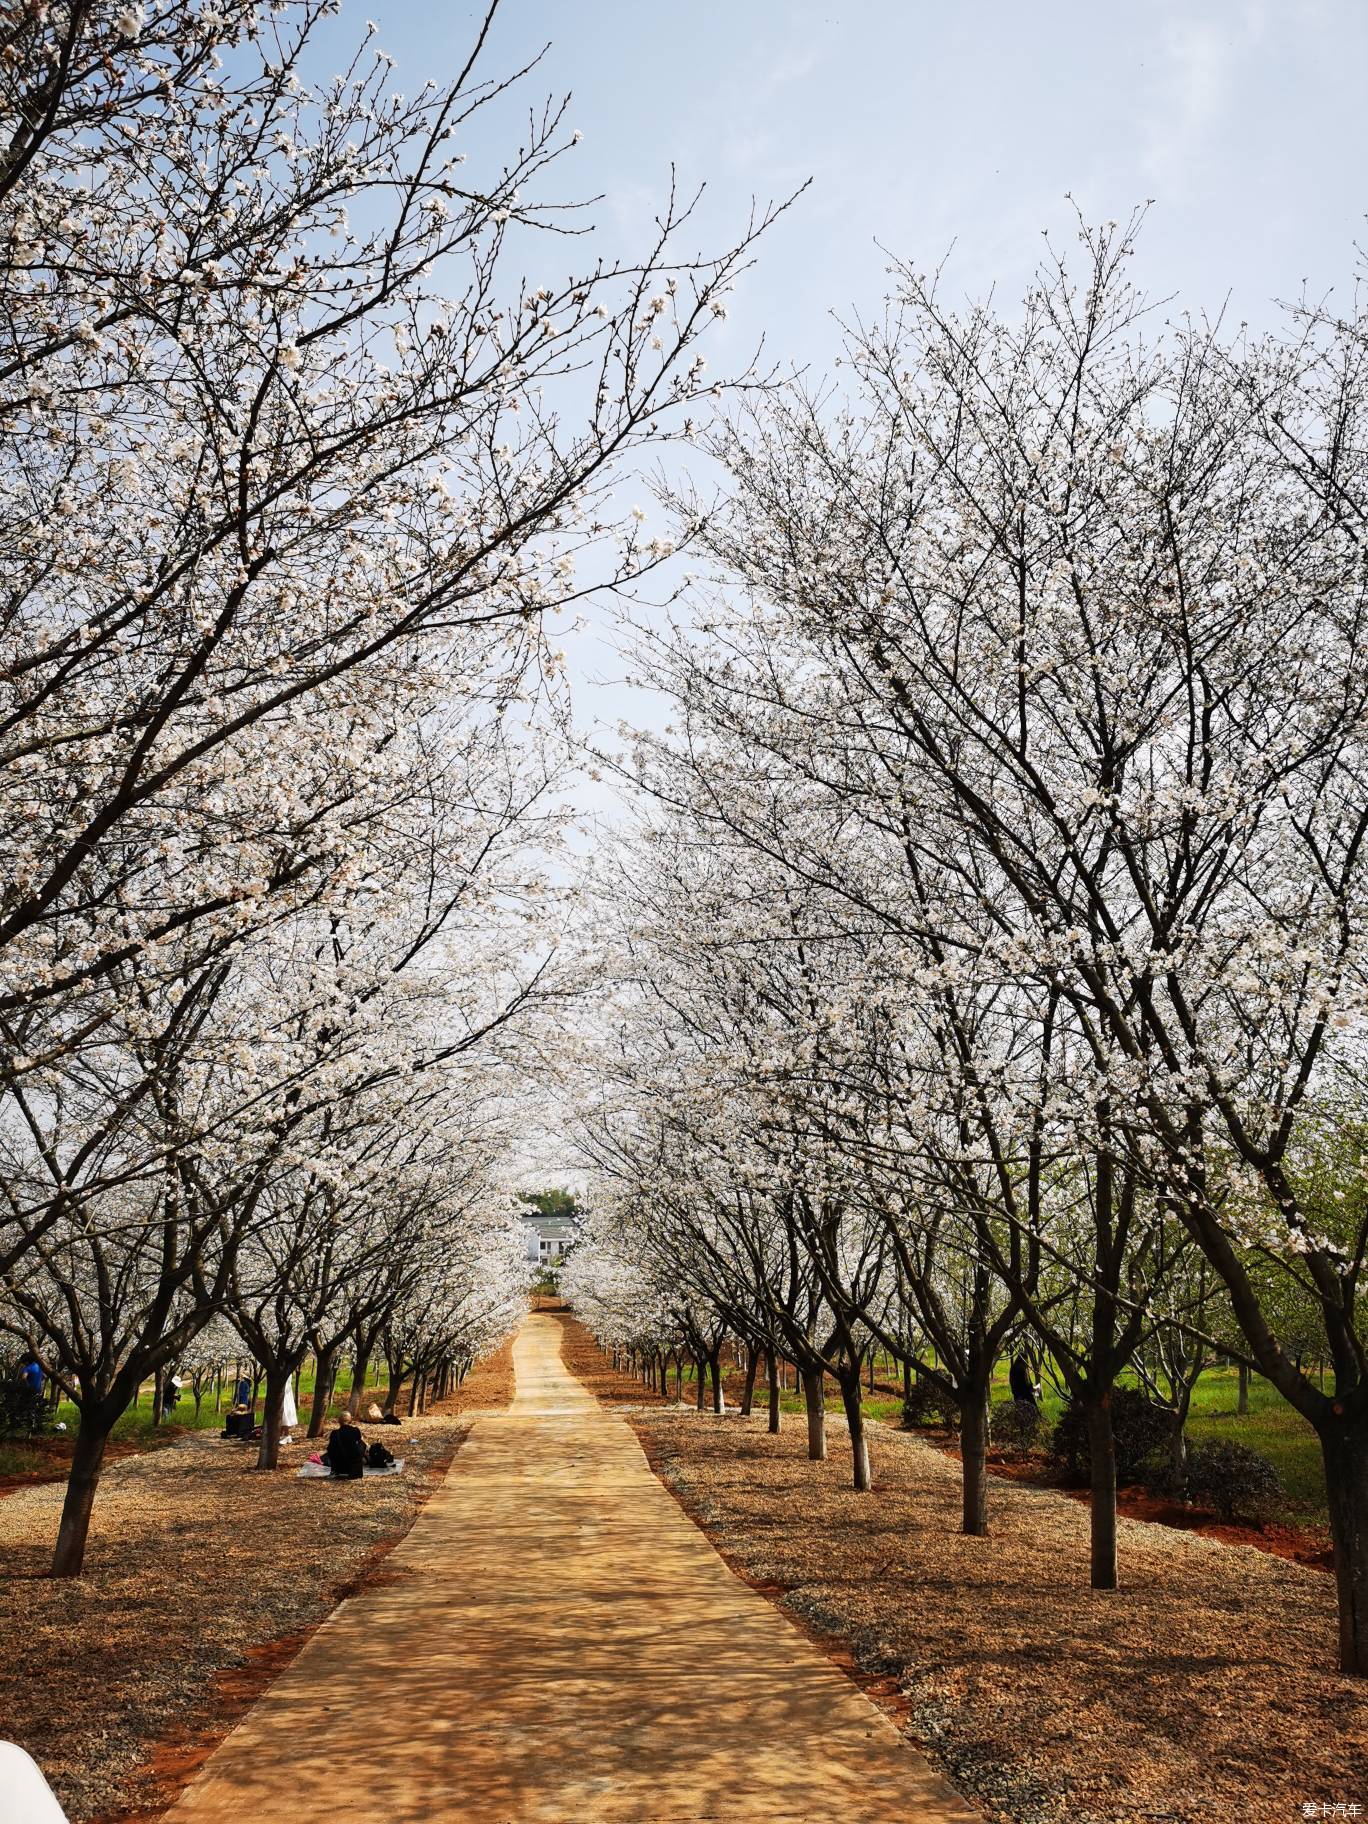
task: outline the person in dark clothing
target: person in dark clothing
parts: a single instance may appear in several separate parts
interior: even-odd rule
[[[365,1458],[365,1445],[361,1431],[345,1416],[331,1434],[322,1459],[328,1463],[334,1478],[358,1479],[362,1476]]]
[[[1009,1373],[1009,1385],[1013,1400],[1037,1407],[1037,1388],[1032,1379],[1029,1365],[1023,1356],[1017,1355],[1011,1361]]]
[[[32,1433],[42,1428],[42,1398],[45,1381],[44,1372],[36,1356],[30,1350],[21,1360],[15,1374],[16,1391],[13,1397],[13,1419],[17,1426]]]

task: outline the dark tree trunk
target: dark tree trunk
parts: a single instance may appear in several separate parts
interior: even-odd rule
[[[1339,1662],[1342,1672],[1368,1676],[1368,1413],[1351,1418],[1332,1415],[1320,1433],[1333,1544],[1339,1615]]]
[[[720,1346],[711,1356],[709,1363],[712,1382],[712,1409],[715,1414],[722,1414],[725,1410],[725,1398],[723,1388],[721,1351]]]
[[[326,1419],[327,1410],[331,1400],[332,1384],[337,1350],[326,1351],[317,1358],[315,1386],[307,1437],[314,1440],[321,1435]]]
[[[766,1362],[768,1386],[768,1430],[770,1434],[779,1434],[781,1425],[781,1390],[774,1351],[770,1350],[766,1352]]]
[[[257,1463],[258,1469],[273,1470],[278,1468],[281,1433],[281,1412],[284,1395],[289,1379],[288,1371],[267,1367],[266,1390]]]
[[[748,1344],[747,1351],[746,1378],[740,1408],[741,1416],[749,1416],[752,1409],[761,1351]]]
[[[989,1392],[987,1384],[977,1388],[965,1388],[961,1404],[962,1530],[967,1535],[977,1537],[988,1536],[986,1455],[990,1431]]]
[[[52,1576],[59,1578],[77,1577],[82,1570],[92,1510],[112,1420],[88,1420],[83,1414],[78,1427],[52,1564]]]
[[[1094,1589],[1113,1590],[1118,1587],[1117,1566],[1117,1493],[1115,1450],[1111,1421],[1110,1390],[1086,1402],[1090,1460],[1091,1515],[1090,1582]]]
[[[1247,1415],[1249,1408],[1249,1389],[1250,1371],[1247,1363],[1241,1361],[1238,1365],[1238,1383],[1237,1414],[1242,1416]]]
[[[825,1461],[826,1455],[825,1402],[822,1370],[804,1369],[800,1372],[807,1412],[808,1446],[809,1461]]]
[[[843,1405],[849,1433],[852,1457],[852,1486],[856,1492],[871,1492],[872,1482],[867,1440],[863,1416],[860,1365],[856,1362],[850,1372],[843,1374],[840,1381]]]
[[[1186,1403],[1172,1414],[1168,1442],[1168,1477],[1171,1496],[1174,1500],[1185,1501],[1187,1496],[1187,1445],[1185,1428],[1186,1408]]]
[[[696,1379],[696,1409],[700,1412],[705,1411],[707,1400],[706,1375],[706,1365],[703,1357],[695,1355],[694,1360]]]
[[[163,1420],[164,1369],[159,1368],[155,1372],[154,1377],[153,1400],[153,1427],[159,1427]]]
[[[347,1410],[354,1417],[359,1411],[369,1365],[369,1349],[358,1351],[354,1361],[352,1385]]]

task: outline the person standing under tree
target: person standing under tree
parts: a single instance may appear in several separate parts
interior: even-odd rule
[[[1030,1365],[1024,1355],[1018,1354],[1012,1358],[1009,1373],[1009,1385],[1013,1400],[1019,1403],[1029,1404],[1033,1408],[1038,1407],[1039,1387],[1032,1377]]]

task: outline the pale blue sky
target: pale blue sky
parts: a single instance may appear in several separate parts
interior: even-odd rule
[[[675,162],[683,184],[709,184],[699,239],[720,246],[750,206],[813,177],[812,190],[774,232],[738,296],[712,360],[721,371],[763,331],[773,355],[825,369],[838,346],[830,311],[878,308],[887,260],[877,243],[928,267],[954,245],[950,285],[977,295],[995,282],[1005,301],[1015,297],[1040,252],[1040,230],[1072,234],[1067,191],[1091,219],[1125,215],[1137,201],[1156,199],[1132,275],[1148,292],[1211,310],[1225,303],[1256,326],[1272,320],[1274,298],[1350,285],[1368,203],[1368,0],[826,0],[692,0],[656,8],[611,0],[505,0],[485,58],[487,72],[509,67],[548,40],[552,46],[519,105],[551,91],[574,93],[570,120],[585,134],[562,178],[580,194],[607,193],[593,215],[605,253],[639,249]],[[455,72],[468,46],[478,9],[459,0],[345,0],[343,31],[374,17],[405,89]],[[623,692],[593,683],[613,662],[592,628],[569,645],[582,722],[629,712]]]

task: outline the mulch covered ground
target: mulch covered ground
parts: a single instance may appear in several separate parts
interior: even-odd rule
[[[959,1465],[917,1437],[878,1427],[871,1441],[877,1488],[863,1497],[849,1489],[845,1431],[831,1419],[829,1461],[809,1463],[801,1421],[786,1416],[780,1437],[767,1436],[764,1417],[715,1416],[652,1401],[637,1384],[611,1372],[576,1325],[566,1339],[565,1360],[602,1397],[638,1408],[629,1416],[657,1471],[734,1565],[834,1650],[847,1649],[866,1676],[883,1675],[911,1736],[991,1818],[1026,1824],[1205,1824],[1215,1817],[1288,1824],[1309,1805],[1368,1805],[1368,1687],[1334,1672],[1334,1580],[1276,1556],[1136,1520],[1120,1521],[1121,1591],[1088,1589],[1088,1510],[1059,1492],[993,1479],[990,1539],[968,1539],[959,1532]]]
[[[282,1468],[273,1474],[253,1470],[254,1451],[207,1434],[188,1434],[173,1447],[123,1458],[107,1469],[97,1500],[84,1576],[58,1583],[46,1577],[63,1492],[61,1483],[21,1489],[0,1500],[0,1728],[36,1757],[73,1820],[156,1815],[341,1598],[363,1585],[436,1487],[470,1428],[466,1413],[508,1405],[514,1388],[510,1346],[474,1369],[459,1392],[423,1417],[374,1431],[406,1465],[404,1475],[345,1483],[299,1480],[293,1472],[314,1446],[302,1440],[282,1450]],[[346,1716],[346,1693],[319,1692],[318,1726]]]

